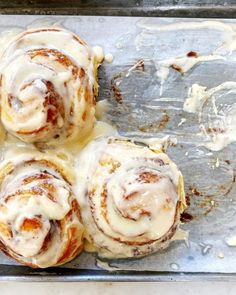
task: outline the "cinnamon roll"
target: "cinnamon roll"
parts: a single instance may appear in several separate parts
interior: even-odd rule
[[[16,155],[9,159],[5,159],[0,165],[0,249],[19,262],[28,266],[43,268],[63,264],[71,260],[83,250],[83,236],[84,228],[81,222],[81,218],[79,205],[72,191],[73,176],[71,173],[58,158],[37,152],[23,153]]]
[[[180,215],[186,206],[185,199],[182,174],[166,154],[159,150],[152,150],[147,146],[121,139],[116,139],[111,138],[100,138],[89,144],[82,153],[77,164],[77,195],[81,206],[82,218],[85,228],[85,237],[88,241],[87,250],[98,251],[100,257],[111,258],[141,257],[155,252],[168,246],[177,229],[180,222]]]
[[[1,119],[4,126],[9,132],[25,142],[34,143],[41,142],[53,144],[68,142],[82,137],[88,133],[93,127],[95,120],[95,98],[98,88],[96,78],[96,73],[99,62],[92,50],[85,42],[76,35],[62,28],[49,27],[27,30],[18,35],[11,41],[7,45],[0,57],[0,73]]]

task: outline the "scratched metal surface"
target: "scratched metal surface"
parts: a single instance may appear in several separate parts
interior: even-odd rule
[[[155,64],[160,60],[167,58],[185,55],[190,51],[196,51],[199,55],[209,54],[221,44],[224,32],[210,29],[187,30],[160,32],[150,31],[139,26],[141,18],[103,17],[62,17],[61,16],[46,18],[49,22],[58,22],[67,28],[77,33],[91,45],[101,45],[106,53],[112,53],[114,57],[113,63],[109,64],[105,63],[101,66],[99,76],[100,90],[99,99],[108,99],[112,105],[111,111],[106,115],[106,119],[116,125],[121,134],[129,136],[160,137],[167,135],[178,139],[178,145],[168,148],[168,153],[181,169],[185,180],[185,189],[190,201],[190,206],[187,212],[194,218],[189,222],[183,224],[182,228],[189,231],[189,247],[182,241],[174,241],[168,249],[142,259],[124,260],[111,260],[108,264],[118,272],[109,276],[108,280],[116,279],[119,275],[119,271],[126,270],[136,280],[138,275],[131,271],[143,272],[147,275],[139,278],[148,280],[148,272],[153,275],[157,274],[156,279],[164,280],[179,274],[197,274],[206,275],[220,273],[229,274],[236,273],[236,247],[229,247],[225,242],[226,238],[236,234],[236,187],[234,183],[236,162],[235,152],[236,144],[232,144],[218,152],[212,152],[198,145],[206,139],[199,135],[198,115],[183,112],[183,103],[192,84],[197,83],[212,88],[226,81],[236,81],[236,55],[233,53],[224,60],[199,63],[184,75],[171,68],[167,81],[163,84],[163,93],[160,97],[160,82],[157,77]],[[13,274],[26,280],[27,276],[52,275],[58,280],[57,274],[63,281],[63,275],[80,279],[78,269],[85,273],[85,279],[93,279],[104,280],[106,274],[102,271],[103,276],[90,274],[89,270],[98,270],[95,255],[84,253],[72,262],[60,268],[54,268],[53,272],[49,270],[39,271],[21,267],[3,255],[0,255],[0,275]],[[25,27],[33,22],[45,22],[45,16],[18,16],[1,16],[0,21],[1,31],[18,25]],[[229,92],[216,94],[216,106],[229,106],[236,102],[235,93]],[[149,18],[149,22],[159,25],[190,20],[172,19],[153,19]],[[212,106],[209,102],[203,109],[203,117],[207,127],[208,114],[213,115]],[[143,60],[144,66],[140,65],[136,69],[128,71],[139,60]],[[186,122],[178,127],[181,118],[186,118]],[[219,167],[215,167],[217,157],[219,161]],[[223,253],[225,258],[219,258],[219,253]],[[236,22],[231,19],[224,22]]]
[[[124,16],[171,17],[206,17],[235,18],[236,10],[235,0],[177,0],[128,0],[114,0],[110,1],[98,0],[88,0],[84,1],[76,0],[53,0],[49,1],[45,0],[24,0],[20,1],[16,0],[12,0],[7,2],[4,0],[0,0],[0,12],[4,14],[35,14],[46,15],[50,14],[69,15],[79,15]]]

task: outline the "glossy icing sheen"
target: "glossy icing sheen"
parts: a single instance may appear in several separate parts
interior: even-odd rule
[[[2,147],[4,160],[0,165],[0,247],[9,255],[24,264],[35,267],[46,267],[66,263],[82,251],[84,235],[88,242],[88,248],[98,251],[100,255],[108,257],[126,257],[143,256],[165,247],[174,239],[178,227],[180,214],[185,206],[185,201],[182,176],[176,165],[160,150],[169,140],[143,140],[144,144],[140,145],[124,139],[104,138],[108,135],[118,136],[116,130],[108,124],[100,121],[95,122],[95,117],[102,120],[104,112],[110,107],[106,101],[99,102],[96,109],[94,98],[97,92],[96,71],[98,66],[105,58],[101,47],[94,47],[92,51],[85,43],[72,33],[60,28],[46,28],[32,29],[17,35],[7,43],[1,54],[0,70],[1,74],[1,98],[2,122],[9,132]],[[43,143],[43,154],[29,143]],[[62,144],[52,150],[46,148],[58,143]],[[106,55],[107,62],[112,62],[112,55]]]
[[[22,263],[35,267],[46,267],[61,264],[73,259],[83,248],[83,226],[80,219],[80,213],[78,204],[74,197],[71,186],[74,182],[73,175],[70,170],[66,169],[64,161],[55,156],[42,154],[34,150],[15,149],[5,153],[5,159],[0,165],[0,244],[3,251]]]
[[[138,145],[128,141],[111,138],[101,138],[89,144],[80,155],[77,165],[77,185],[75,190],[81,207],[83,221],[85,225],[85,235],[89,243],[93,244],[101,256],[110,257],[127,257],[142,256],[156,251],[161,248],[166,247],[176,230],[179,220],[179,215],[185,205],[182,176],[174,163],[163,153],[157,150],[153,151],[146,147]]]
[[[94,98],[97,93],[96,71],[99,62],[94,53],[79,37],[64,29],[50,27],[52,28],[44,28],[32,29],[19,34],[8,42],[0,57],[1,89],[1,101],[2,113],[1,115],[3,124],[8,131],[26,142],[40,142],[61,143],[83,137],[92,129],[95,119],[94,115],[95,111],[95,102]]]

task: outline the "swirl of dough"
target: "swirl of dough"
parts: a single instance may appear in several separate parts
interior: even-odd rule
[[[18,35],[11,41],[6,46],[0,58],[0,67],[1,81],[0,85],[1,107],[1,119],[6,129],[15,136],[26,142],[32,143],[39,142],[55,144],[71,141],[82,137],[92,130],[95,120],[95,98],[98,88],[96,78],[96,73],[99,62],[90,47],[76,35],[64,29],[52,27],[28,30]]]
[[[89,144],[82,153],[77,164],[77,185],[76,189],[81,207],[82,217],[85,228],[85,237],[88,241],[87,250],[97,251],[101,257],[112,258],[141,257],[167,247],[178,227],[181,214],[186,205],[184,192],[182,175],[175,164],[162,151],[152,150],[148,147],[122,139],[116,139],[111,138],[101,138]]]
[[[36,152],[22,154],[6,159],[0,164],[0,249],[7,254],[21,263],[29,266],[43,268],[63,264],[71,260],[83,250],[83,238],[84,228],[81,222],[80,208],[78,203],[73,194],[71,186],[74,180],[70,172],[64,167],[62,162],[56,157]]]

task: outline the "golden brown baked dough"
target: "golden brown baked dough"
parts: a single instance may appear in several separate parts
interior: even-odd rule
[[[148,147],[122,139],[108,138],[101,138],[91,143],[85,148],[80,157],[77,168],[77,194],[81,207],[82,217],[85,228],[85,237],[89,243],[87,249],[98,252],[100,256],[110,258],[140,257],[155,252],[168,246],[177,229],[180,222],[180,215],[186,205],[184,191],[182,174],[166,154],[159,150],[152,150]]]
[[[79,205],[74,196],[71,186],[74,180],[69,168],[67,169],[64,163],[56,157],[34,151],[19,152],[4,160],[0,165],[0,247],[5,253],[23,264],[33,267],[38,267],[43,268],[51,266],[63,264],[71,260],[83,250],[83,234],[84,230],[81,220]]]
[[[9,132],[24,141],[32,143],[39,142],[50,144],[56,144],[71,141],[82,137],[92,130],[95,120],[95,98],[97,91],[96,70],[97,72],[98,62],[91,48],[82,40],[76,35],[62,28],[48,27],[43,28],[31,29],[18,35],[11,41],[7,45],[0,57],[0,62],[1,86],[0,90],[1,100],[1,118],[4,126]]]

